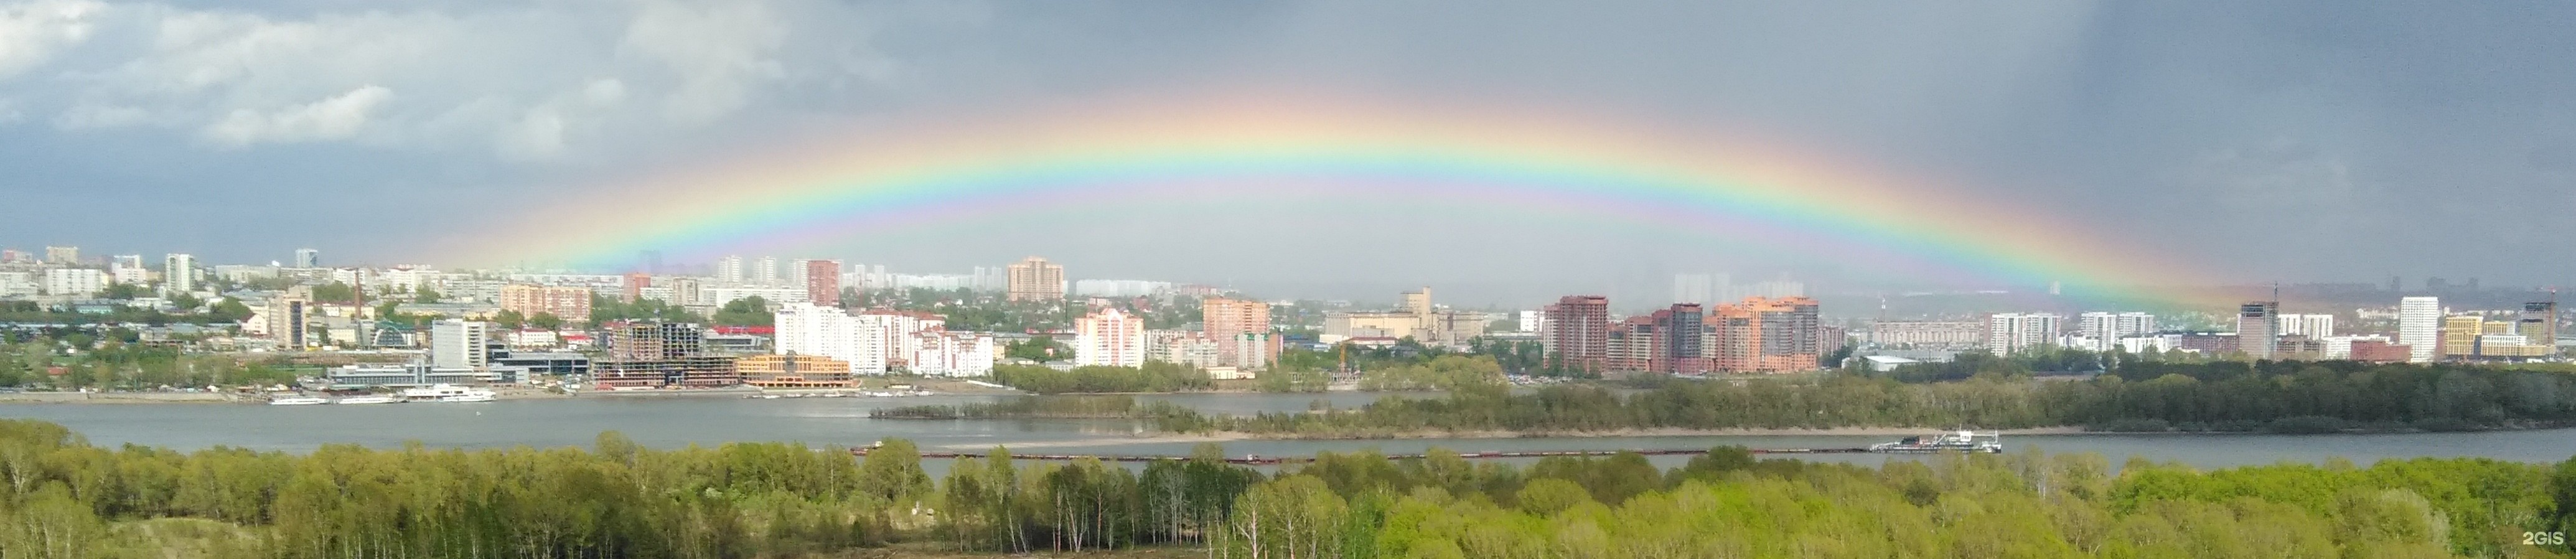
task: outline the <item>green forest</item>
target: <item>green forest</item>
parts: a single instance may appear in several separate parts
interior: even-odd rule
[[[55,424],[12,420],[0,424],[0,555],[12,558],[483,557],[822,557],[875,548],[954,554],[1181,548],[1225,558],[2146,557],[2200,558],[2566,557],[2567,545],[2523,545],[2524,533],[2576,530],[2576,459],[2552,465],[2454,458],[2248,467],[2207,471],[2134,459],[2116,470],[2101,456],[2080,454],[1945,455],[1870,467],[1755,458],[1742,448],[1720,448],[1667,471],[1634,454],[1597,458],[1548,458],[1526,465],[1472,461],[1439,450],[1422,459],[1391,460],[1371,453],[1327,454],[1270,472],[1226,464],[1212,444],[1188,458],[1129,468],[1090,462],[959,459],[934,479],[911,443],[893,439],[855,460],[846,449],[759,442],[655,451],[605,432],[593,448],[473,450],[331,446],[303,455],[227,448],[182,452],[141,447],[97,448]]]
[[[1173,418],[1164,427],[1184,431],[1216,430],[1292,436],[1381,437],[1432,431],[1592,432],[1643,429],[1823,428],[1857,426],[1997,429],[2069,426],[2118,431],[2256,431],[2310,433],[2345,431],[2445,431],[2564,425],[2576,421],[2576,375],[2559,372],[2472,366],[2372,365],[2348,362],[2146,362],[2123,364],[2115,372],[2086,379],[2036,380],[2025,375],[1975,374],[1962,380],[1934,382],[1846,371],[1797,378],[1714,380],[1665,379],[1631,395],[1595,386],[1554,386],[1518,392],[1494,385],[1463,383],[1442,398],[1387,397],[1361,408],[1319,413],[1272,413],[1247,417]]]
[[[62,390],[78,389],[143,390],[164,387],[195,387],[290,383],[295,379],[294,371],[261,362],[248,362],[230,356],[189,355],[176,348],[137,344],[131,330],[109,330],[110,339],[101,340],[84,333],[69,333],[59,338],[31,337],[15,342],[0,341],[0,387],[40,386]],[[53,374],[52,367],[61,367],[59,376]]]

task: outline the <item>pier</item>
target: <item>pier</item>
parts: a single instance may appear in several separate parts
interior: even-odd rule
[[[1623,449],[1619,450],[1540,450],[1461,452],[1456,456],[1467,459],[1570,457],[1588,457],[1607,456],[1628,452],[1649,456],[1688,456],[1709,454],[1710,449]],[[1152,462],[1189,460],[1188,456],[1164,455],[1024,454],[1014,452],[1009,457],[1014,460],[1065,461],[1090,459],[1106,462]],[[1242,465],[1277,465],[1309,462],[1313,458],[1305,456],[1272,456],[1245,455],[1225,457],[1226,463]],[[1866,448],[1782,448],[1778,449],[1748,449],[1751,454],[1860,454],[1873,452]],[[926,459],[985,458],[988,452],[921,451],[920,457]],[[1384,455],[1389,460],[1425,459],[1426,453]],[[865,456],[874,446],[851,449],[854,455]]]

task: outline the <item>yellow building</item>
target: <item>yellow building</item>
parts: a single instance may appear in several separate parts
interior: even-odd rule
[[[744,380],[745,384],[767,388],[838,388],[854,386],[849,362],[822,356],[766,354],[742,357],[735,361],[735,370]]]
[[[2439,338],[2440,355],[2449,358],[2462,358],[2475,355],[2478,337],[2485,333],[2483,317],[2471,316],[2450,316],[2443,320]]]

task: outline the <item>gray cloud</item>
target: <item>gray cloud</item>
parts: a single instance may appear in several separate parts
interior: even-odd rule
[[[936,115],[973,116],[1099,97],[1214,88],[1293,93],[1324,90],[1431,104],[1470,102],[1768,139],[1884,175],[1921,177],[1943,195],[2055,215],[2127,246],[2175,252],[2241,281],[2440,275],[2565,284],[2564,260],[2500,258],[2472,248],[2576,236],[2563,215],[2576,188],[2576,36],[2563,32],[2576,4],[2537,1],[2452,5],[2308,1],[2004,5],[1729,2],[1499,2],[1061,3],[613,0],[493,4],[440,1],[108,2],[0,0],[0,117],[0,163],[25,171],[0,184],[13,197],[80,206],[123,194],[186,200],[128,206],[151,228],[47,215],[0,224],[0,245],[81,242],[149,249],[179,243],[219,256],[271,254],[314,241],[364,260],[403,261],[425,235],[369,226],[365,209],[393,204],[425,220],[489,220],[493,198],[573,193],[635,167],[703,157],[789,135]],[[1316,207],[1237,214],[1221,223],[1279,232],[1282,257],[1213,263],[1153,256],[1190,244],[1146,233],[1032,232],[1003,224],[958,224],[934,242],[852,243],[809,250],[923,269],[1005,261],[1039,247],[1098,276],[1267,277],[1314,284],[1335,277],[1508,278],[1532,292],[1616,282],[1646,292],[1671,270],[1730,268],[1747,277],[1782,269],[1850,271],[1847,283],[1881,282],[1860,265],[1778,259],[1728,239],[1659,239],[1540,220],[1497,223],[1471,204],[1438,223],[1507,240],[1454,257],[1352,255],[1327,248],[1383,241],[1363,234],[1385,217]],[[304,225],[230,230],[208,196],[274,199]],[[1202,216],[1151,214],[1131,223],[1202,223]],[[1567,255],[1548,267],[1530,266],[1527,254]]]

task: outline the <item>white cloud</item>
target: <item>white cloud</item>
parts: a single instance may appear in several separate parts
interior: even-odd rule
[[[93,33],[91,18],[106,6],[102,3],[83,0],[43,0],[9,5],[0,5],[0,78],[5,78],[34,68],[46,62],[60,49],[83,41]]]
[[[54,127],[69,134],[112,127],[142,127],[188,134],[221,148],[295,142],[360,141],[386,149],[477,152],[518,160],[550,159],[665,141],[751,113],[777,91],[820,84],[880,84],[891,76],[847,60],[886,60],[867,44],[876,19],[911,15],[883,15],[874,7],[819,0],[751,0],[729,1],[624,0],[325,11],[290,16],[159,3],[98,2],[93,0],[0,0],[0,98],[14,99],[25,114],[53,115]]]
[[[367,125],[371,114],[394,94],[391,89],[368,84],[336,96],[306,104],[265,112],[239,108],[201,132],[204,137],[218,143],[236,147],[263,142],[281,143],[352,138]]]

